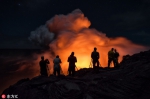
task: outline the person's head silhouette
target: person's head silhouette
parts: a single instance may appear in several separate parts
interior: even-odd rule
[[[114,48],[111,48],[112,51],[114,51]]]
[[[96,49],[98,48],[94,47],[94,51],[98,50]]]
[[[44,60],[44,56],[41,56],[41,59]]]
[[[59,58],[59,55],[57,55],[56,58]]]
[[[74,52],[73,53],[72,51],[71,56],[74,56]]]

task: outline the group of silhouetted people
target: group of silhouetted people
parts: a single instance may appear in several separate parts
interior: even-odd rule
[[[108,68],[110,68],[110,65],[112,61],[114,65],[114,67],[117,67],[115,68],[119,67],[118,58],[119,58],[119,54],[116,49],[112,48],[108,53]]]
[[[110,68],[110,65],[112,61],[114,65],[114,67],[119,67],[118,59],[119,55],[119,54],[116,49],[112,48],[108,53],[108,68]],[[68,70],[69,76],[74,76],[75,74],[75,70],[76,66],[75,63],[77,62],[77,58],[74,56],[74,52],[72,52],[70,56],[69,55],[67,62],[68,60],[69,64]],[[40,71],[41,75],[43,75],[48,76],[49,68],[48,69],[48,64],[50,64],[49,60],[47,59],[44,60],[44,56],[42,56],[41,59],[40,63],[39,61],[40,67]],[[97,48],[94,48],[94,50],[91,54],[92,62],[94,71],[95,69],[96,71],[97,67],[99,67],[100,63],[99,60],[100,56],[98,51],[97,53]],[[61,69],[62,71],[60,64],[61,62],[62,64],[60,57],[59,59],[59,55],[58,54],[54,60],[53,59],[54,67],[53,74],[56,75],[56,73],[59,77],[60,74]]]
[[[44,60],[44,56],[41,56],[41,61],[39,62],[40,68],[40,74],[43,75],[48,76],[48,74],[47,69],[49,72],[48,64],[50,64],[49,60],[47,59]]]
[[[74,52],[73,51],[69,57],[68,56],[69,67],[68,68],[69,76],[74,76],[75,72],[75,67],[76,67],[75,63],[77,62],[77,58],[74,56]],[[48,70],[49,72],[48,64],[50,63],[48,59],[45,59],[44,61],[44,56],[41,56],[41,61],[39,62],[40,68],[40,74],[46,76],[48,76]],[[54,66],[53,74],[56,75],[56,73],[59,77],[60,74],[61,69],[62,71],[60,64],[61,62],[62,64],[61,60],[58,55],[57,55],[55,59],[53,60]]]

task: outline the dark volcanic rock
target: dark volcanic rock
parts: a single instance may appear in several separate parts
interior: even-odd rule
[[[123,60],[120,64],[120,68],[113,69],[101,68],[100,68],[98,72],[94,72],[91,68],[87,69],[82,69],[78,71],[77,70],[76,77],[73,78],[68,76],[63,76],[57,77],[50,75],[52,76],[47,77],[39,76],[32,79],[23,79],[17,82],[17,83],[3,91],[4,94],[17,94],[20,99],[150,99],[150,60],[149,55],[150,57],[150,51],[145,51],[147,52],[141,52],[137,54],[135,54],[131,56],[124,56]]]

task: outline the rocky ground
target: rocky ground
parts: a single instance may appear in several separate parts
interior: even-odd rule
[[[150,49],[149,51],[141,52],[137,54],[130,56],[129,55],[125,56],[123,60],[120,64],[120,68],[110,68],[112,69],[105,68],[101,68],[96,72],[94,72],[91,68],[87,69],[85,68],[80,70],[76,72],[76,77],[72,77],[66,76],[61,75],[60,77],[56,77],[52,75],[48,77],[40,76],[30,79],[26,78],[19,81],[15,84],[11,86],[3,91],[3,94],[17,94],[19,99],[150,99]]]

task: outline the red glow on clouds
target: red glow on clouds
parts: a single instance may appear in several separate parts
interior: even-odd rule
[[[83,13],[78,9],[76,10],[75,10],[71,13],[67,15],[55,15],[52,19],[48,20],[45,26],[41,27],[35,31],[33,31],[31,37],[30,35],[30,40],[40,44],[45,44],[44,42],[48,41],[52,41],[49,43],[50,49],[50,50],[44,53],[45,57],[49,58],[51,61],[50,67],[52,73],[53,64],[52,60],[54,59],[57,54],[58,56],[59,55],[62,61],[61,65],[66,74],[67,72],[68,66],[67,59],[71,52],[74,51],[77,58],[77,62],[76,64],[78,68],[89,68],[90,63],[91,59],[90,55],[93,50],[94,47],[97,47],[97,49],[100,54],[100,58],[99,60],[102,66],[102,67],[106,67],[108,59],[107,54],[110,49],[113,48],[117,49],[117,50],[120,54],[119,61],[123,60],[122,59],[122,56],[128,54],[132,54],[136,53],[140,51],[147,50],[147,48],[143,46],[132,43],[131,41],[123,37],[109,38],[105,35],[105,33],[100,32],[93,28],[88,28],[91,24],[87,17],[85,17]],[[46,28],[50,31],[48,32],[40,32]],[[39,58],[36,62],[40,61],[40,55]],[[52,55],[50,52],[52,52],[56,55]],[[49,37],[45,35],[50,35],[50,37]],[[48,39],[51,38],[50,40]]]

